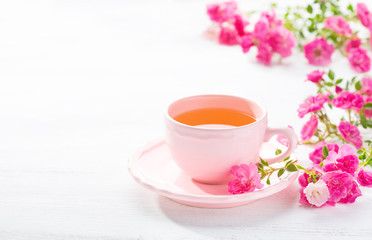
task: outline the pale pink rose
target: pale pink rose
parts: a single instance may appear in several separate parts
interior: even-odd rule
[[[362,186],[372,188],[372,171],[366,171],[362,169],[358,172],[357,179],[358,183]]]
[[[325,73],[325,71],[314,70],[314,71],[309,74],[307,74],[307,80],[312,82],[315,83],[319,83],[319,81],[323,80],[323,76]]]
[[[235,178],[231,181],[228,184],[228,191],[232,194],[240,194],[254,191],[255,189],[259,189],[265,186],[261,183],[260,178],[261,177],[259,173],[258,174],[258,169],[256,165],[249,163],[249,165],[246,164],[236,165],[231,168],[231,173]]]
[[[365,4],[363,3],[358,3],[357,5],[357,9],[356,11],[359,19],[364,26],[368,28],[369,27],[371,26],[372,20],[372,15]]]
[[[309,140],[315,133],[317,129],[318,124],[318,120],[316,116],[315,115],[311,115],[310,121],[306,122],[301,131],[301,138],[304,140]]]
[[[331,57],[334,51],[334,49],[333,45],[327,43],[327,41],[323,38],[316,38],[315,40],[305,45],[304,48],[305,56],[308,60],[310,64],[323,66],[328,65],[329,65],[331,61]]]
[[[241,38],[241,45],[243,53],[247,53],[254,44],[253,40],[251,35],[246,35]]]
[[[272,54],[271,49],[269,45],[264,43],[261,43],[257,46],[258,52],[256,56],[257,60],[265,65],[269,66],[271,62]]]
[[[352,31],[348,23],[344,17],[338,15],[334,15],[327,18],[324,22],[325,29],[326,28],[327,28],[333,31],[338,34],[346,36],[350,36],[352,32]]]
[[[272,12],[265,11],[261,13],[260,20],[266,20],[272,28],[283,25],[281,20],[276,18],[276,14],[273,8],[271,11]]]
[[[362,73],[367,72],[370,70],[371,64],[369,56],[367,55],[367,51],[361,48],[357,48],[349,51],[348,58],[350,64],[352,69],[357,72]]]
[[[341,121],[338,127],[338,129],[345,140],[351,143],[358,149],[360,149],[361,148],[363,144],[362,137],[361,137],[359,129],[354,125],[353,126],[350,122],[342,121]]]
[[[320,207],[325,204],[328,200],[330,196],[330,193],[326,184],[323,180],[318,180],[316,183],[310,182],[306,187],[304,190],[304,193],[308,201],[311,205],[315,205],[316,207]]]
[[[321,110],[324,104],[325,103],[329,101],[328,96],[329,95],[319,94],[315,96],[311,96],[306,99],[304,103],[300,104],[298,111],[298,115],[301,119],[302,118],[308,113]]]
[[[287,137],[286,137],[282,135],[278,135],[277,137],[277,141],[281,144],[287,147],[288,147],[290,143]],[[292,129],[293,130],[294,130],[292,126],[288,125],[288,128]]]
[[[325,158],[322,150],[325,145],[327,146],[329,152],[334,152],[338,153],[339,147],[337,144],[327,144],[324,142],[322,142],[317,144],[315,150],[309,154],[309,158],[314,164],[318,164],[324,160]]]
[[[358,38],[354,39],[350,39],[346,42],[345,46],[345,50],[347,53],[351,51],[352,50],[360,48],[361,44],[361,40]]]
[[[351,93],[347,91],[346,91],[339,93],[339,96],[338,96],[332,100],[332,105],[342,109],[351,109],[358,110],[363,107],[364,103],[362,96],[356,93]]]
[[[207,13],[212,21],[219,22],[217,23],[222,23],[229,20],[233,18],[237,10],[237,3],[234,1],[227,1],[229,2],[218,3],[207,5]]]
[[[330,196],[328,200],[330,203],[334,203],[338,202],[343,203],[353,203],[357,197],[361,196],[361,192],[358,186],[354,180],[353,176],[347,173],[339,171],[335,171],[331,172],[327,172],[323,175],[321,179],[327,184],[329,192],[330,192]]]
[[[350,145],[346,144],[345,144],[340,147],[338,153],[334,152],[329,152],[329,154],[325,160],[323,161],[323,165],[322,169],[326,172],[340,170],[344,172],[346,172],[352,175],[354,175],[355,171],[357,170],[359,166],[359,162],[358,158],[355,154],[355,150]]]
[[[284,58],[290,56],[292,53],[292,48],[296,46],[297,43],[294,34],[283,26],[279,26],[275,28],[270,32],[270,36],[268,40],[269,44],[272,48],[273,51],[279,54]]]
[[[372,78],[370,77],[364,77],[362,80],[362,87],[360,91],[361,95],[362,94],[372,95]]]
[[[249,24],[248,20],[245,19],[242,15],[236,14],[235,16],[234,14],[233,24],[236,30],[240,37],[246,34],[245,27]]]
[[[239,44],[239,39],[240,39],[238,34],[236,30],[228,27],[221,27],[221,30],[219,36],[219,43],[225,45],[234,45]]]

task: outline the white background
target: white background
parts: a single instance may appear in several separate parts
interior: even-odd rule
[[[244,56],[239,47],[224,47],[203,38],[203,32],[210,24],[205,12],[206,1],[102,1],[66,1],[0,1],[0,239],[245,239],[371,239],[372,190],[363,189],[364,196],[358,199],[355,204],[313,209],[301,207],[298,203],[299,196],[297,183],[277,195],[241,207],[226,209],[201,209],[181,205],[144,189],[131,178],[127,170],[127,159],[143,144],[163,136],[162,111],[171,100],[190,95],[212,93],[232,94],[253,99],[261,103],[268,109],[270,124],[274,126],[293,125],[298,133],[304,121],[297,118],[296,107],[306,96],[314,93],[314,85],[304,82],[305,74],[314,69],[299,52],[269,68],[256,63],[253,51]],[[335,54],[331,66],[341,78],[353,76],[346,59]],[[267,9],[270,1],[245,1],[242,7],[245,11]],[[302,161],[306,161],[309,148],[301,146],[297,151]],[[280,1],[281,6],[293,1]]]

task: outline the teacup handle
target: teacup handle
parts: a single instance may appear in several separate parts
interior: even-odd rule
[[[282,135],[286,137],[289,141],[289,145],[287,150],[283,153],[279,155],[272,158],[264,159],[266,161],[270,164],[278,162],[284,159],[294,152],[293,151],[297,148],[297,142],[298,142],[296,133],[291,129],[288,127],[284,128],[267,128],[264,139],[265,142],[270,140],[274,135]]]

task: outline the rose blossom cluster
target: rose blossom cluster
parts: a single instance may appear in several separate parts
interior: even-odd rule
[[[219,26],[219,40],[220,44],[229,45],[235,45],[240,44],[244,53],[247,53],[251,47],[256,46],[258,52],[256,56],[258,61],[266,65],[270,65],[273,53],[278,53],[283,58],[289,57],[292,53],[292,49],[296,46],[296,40],[294,34],[284,27],[281,20],[277,19],[274,10],[270,12],[263,12],[254,27],[254,31],[248,31],[246,27],[249,23],[242,14],[238,11],[236,2],[232,1],[213,4],[207,6],[207,13],[210,19]]]
[[[326,137],[333,133],[329,132],[333,130],[335,135],[352,144],[359,150],[362,146],[363,142],[358,128],[350,118],[348,121],[341,120],[336,129],[336,127],[330,123],[324,107],[325,102],[331,106],[344,110],[350,115],[353,111],[357,116],[363,108],[363,115],[369,120],[372,116],[372,111],[368,108],[364,109],[363,106],[367,103],[372,102],[372,78],[368,77],[364,77],[361,81],[362,86],[360,90],[353,93],[347,90],[345,90],[337,84],[332,82],[325,82],[324,76],[325,72],[323,71],[316,70],[307,75],[307,80],[317,84],[321,92],[325,89],[326,94],[318,93],[317,95],[308,97],[298,108],[298,116],[302,118],[309,113],[310,119],[305,124],[301,132],[301,138],[306,141],[310,140],[312,136],[316,135],[319,128],[319,122],[322,122],[328,132],[322,137]],[[335,85],[334,93],[328,89],[328,84]],[[317,137],[321,137],[318,134]]]
[[[354,203],[357,197],[362,196],[358,183],[364,187],[372,187],[372,171],[363,170],[360,166],[358,158],[353,147],[347,144],[345,144],[339,147],[337,144],[327,144],[323,142],[317,145],[315,150],[309,154],[309,158],[313,163],[313,167],[306,170],[298,179],[301,186],[301,192],[300,203],[305,205],[319,207],[327,205],[334,205],[337,203]],[[324,156],[325,152],[329,155]],[[324,151],[325,147],[328,151]]]
[[[228,191],[232,194],[240,194],[254,191],[255,189],[259,189],[263,187],[264,186],[261,182],[260,180],[261,176],[258,172],[258,170],[257,166],[251,163],[248,165],[246,164],[236,165],[232,167],[230,172],[234,177],[234,179],[228,183]]]
[[[270,65],[273,54],[277,52],[283,59],[292,55],[292,49],[296,46],[298,42],[306,58],[310,64],[320,66],[326,66],[331,63],[333,54],[337,49],[347,58],[352,69],[357,72],[361,73],[370,71],[371,65],[371,61],[366,49],[362,47],[366,39],[362,39],[358,36],[358,32],[352,29],[347,19],[354,19],[355,14],[358,18],[360,23],[368,29],[371,36],[372,30],[372,14],[368,9],[366,5],[362,3],[358,3],[356,7],[356,15],[352,7],[348,10],[352,11],[345,13],[337,12],[340,8],[337,3],[325,1],[315,1],[306,7],[296,8],[293,18],[289,17],[290,10],[285,14],[283,20],[278,19],[274,11],[266,12],[262,12],[258,21],[250,32],[247,28],[249,23],[244,14],[238,10],[236,1],[229,1],[220,3],[211,4],[207,6],[207,13],[211,21],[217,26],[220,44],[229,45],[241,45],[243,53],[247,53],[254,45],[257,49],[257,53],[256,57],[258,61],[266,65]],[[304,25],[296,26],[296,19],[299,20],[299,15]],[[297,12],[298,9],[308,9],[307,12]],[[372,45],[372,37],[369,37],[370,45]],[[319,8],[318,12],[312,11]],[[305,23],[311,22],[310,26]]]

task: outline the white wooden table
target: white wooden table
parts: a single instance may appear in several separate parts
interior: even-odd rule
[[[304,82],[305,74],[313,70],[299,54],[269,68],[256,63],[254,53],[243,55],[238,47],[224,47],[203,39],[202,34],[209,24],[205,11],[205,1],[89,1],[79,0],[75,1],[0,1],[0,239],[172,239],[372,239],[372,190],[367,188],[355,204],[313,209],[301,207],[298,203],[298,183],[280,193],[245,206],[227,209],[201,209],[181,205],[144,189],[131,178],[127,170],[127,159],[146,142],[163,137],[162,112],[166,105],[174,99],[190,95],[209,93],[233,94],[257,100],[268,108],[270,125],[293,125],[298,132],[303,122],[296,115],[297,104],[314,91],[313,85]],[[353,76],[346,59],[336,57],[331,67],[341,76]],[[264,9],[269,5],[269,1],[245,1],[244,9]],[[302,161],[306,161],[309,148],[301,147],[297,151]]]

